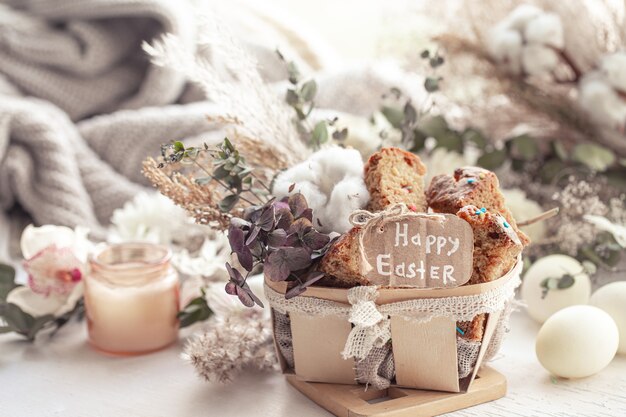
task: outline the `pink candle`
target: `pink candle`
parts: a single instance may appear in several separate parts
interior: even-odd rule
[[[91,271],[85,282],[85,299],[89,338],[89,343],[97,349],[111,354],[126,355],[142,354],[160,349],[174,342],[178,334],[178,321],[176,317],[179,307],[178,299],[179,285],[177,273],[170,264],[171,253],[167,247],[146,243],[126,243],[106,247],[91,259]]]

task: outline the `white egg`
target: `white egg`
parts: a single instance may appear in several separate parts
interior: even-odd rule
[[[617,325],[608,313],[596,307],[587,305],[579,305],[566,308],[555,313],[542,326],[537,336],[536,345],[536,351],[537,357],[544,368],[554,375],[566,378],[580,378],[590,376],[604,369],[614,357],[618,348],[619,338]]]
[[[588,275],[584,272],[583,267],[576,259],[565,255],[550,255],[537,260],[525,273],[521,289],[521,298],[527,305],[528,314],[535,320],[542,323],[557,311],[569,306],[588,303],[591,292],[591,283]],[[542,284],[547,278],[559,278],[568,273],[574,277],[574,284],[567,288],[557,288],[551,289],[544,295]]]
[[[619,345],[618,352],[621,354],[626,354],[626,281],[620,281],[608,284],[597,290],[591,297],[590,304],[600,308],[609,314],[617,324],[619,332]]]

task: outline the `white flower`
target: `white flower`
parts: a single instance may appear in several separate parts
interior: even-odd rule
[[[215,234],[214,239],[206,239],[198,252],[197,256],[191,256],[185,248],[172,256],[172,262],[178,271],[184,274],[192,276],[201,276],[211,278],[225,278],[228,276],[225,268],[225,263],[230,260],[230,248],[228,239],[223,231]]]
[[[604,217],[596,215],[584,215],[583,219],[597,227],[599,229],[611,233],[615,239],[618,244],[624,248],[626,248],[626,226],[611,222],[611,221]]]
[[[609,84],[614,88],[622,92],[626,93],[626,52],[618,52],[616,53],[607,55],[602,58],[600,68]]]
[[[320,231],[326,233],[333,232],[344,233],[352,227],[348,218],[353,211],[365,207],[370,198],[364,182],[364,167],[360,153],[354,149],[345,149],[335,146],[330,146],[315,153],[305,161],[279,174],[274,182],[273,193],[279,199],[291,194],[300,192],[306,197],[309,207],[313,209],[314,224],[318,226]],[[295,183],[292,193],[288,190]]]
[[[46,296],[33,292],[29,287],[23,286],[17,287],[8,294],[6,302],[17,305],[23,311],[35,317],[51,314],[57,317],[61,316],[73,310],[78,302],[83,296],[83,283],[79,282],[68,295],[53,294]]]
[[[564,47],[564,38],[562,22],[559,16],[553,13],[543,13],[528,21],[524,29],[524,37],[527,42],[546,45],[561,49]]]
[[[20,240],[24,262],[24,266],[29,275],[28,280],[28,286],[17,287],[8,294],[7,302],[15,304],[25,312],[35,317],[52,314],[58,317],[72,310],[83,295],[83,280],[87,267],[86,263],[93,244],[87,240],[88,229],[81,228],[71,229],[66,227],[49,225],[38,227],[30,225],[24,231]]]
[[[30,224],[24,230],[21,236],[20,243],[23,258],[27,260],[31,258],[44,249],[49,246],[54,245],[58,248],[70,248],[77,259],[83,262],[87,262],[88,254],[92,248],[92,244],[87,238],[89,231],[87,228],[79,227],[73,230],[71,228],[63,226],[47,225],[36,227]]]
[[[109,235],[109,242],[139,241],[169,245],[189,221],[184,209],[175,205],[171,200],[158,193],[140,193],[131,200],[125,203],[123,207],[114,211],[111,220],[112,225]]]
[[[582,108],[588,112],[593,120],[603,125],[619,130],[623,129],[626,123],[626,102],[620,98],[618,94],[601,73],[595,71],[584,76],[579,85],[579,102]]]
[[[468,161],[464,157],[464,156],[454,151],[449,151],[444,148],[436,148],[429,155],[424,157],[424,163],[427,167],[427,174],[425,178],[425,185],[428,185],[433,177],[437,175],[446,174],[452,175],[456,168],[468,165]]]
[[[529,75],[539,75],[550,72],[555,69],[558,64],[559,60],[557,53],[552,49],[546,46],[539,44],[529,44],[524,47],[522,53],[522,65],[525,73]]]
[[[513,217],[519,221],[530,219],[539,215],[544,211],[540,205],[536,202],[527,198],[526,194],[521,189],[502,189],[502,192],[505,198],[507,207],[510,209]],[[523,226],[522,229],[530,238],[534,243],[539,242],[545,238],[546,233],[546,229],[543,222],[538,222],[527,226]]]

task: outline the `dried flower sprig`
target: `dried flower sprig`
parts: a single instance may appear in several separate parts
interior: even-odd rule
[[[231,382],[239,372],[245,369],[255,369],[263,371],[276,369],[277,363],[270,321],[259,311],[251,310],[249,315],[234,315],[223,318],[215,318],[211,326],[206,332],[191,339],[185,348],[183,357],[195,367],[197,373],[207,381],[224,383]]]
[[[229,239],[232,251],[236,254],[239,262],[245,271],[245,275],[227,263],[230,280],[226,285],[226,293],[238,296],[243,304],[250,307],[255,304],[262,306],[261,302],[252,292],[246,283],[247,277],[259,266],[263,265],[266,276],[273,281],[288,281],[294,283],[286,294],[286,299],[300,294],[325,275],[316,269],[317,262],[327,250],[331,242],[331,237],[316,230],[312,223],[312,211],[308,206],[305,198],[300,192],[278,201],[272,200],[262,206],[249,208],[243,218],[232,218],[229,230]]]
[[[196,223],[222,229],[227,228],[230,220],[230,215],[222,211],[219,207],[220,195],[213,186],[199,184],[194,181],[193,177],[184,175],[179,172],[170,172],[171,170],[161,168],[159,163],[151,157],[143,162],[143,173],[158,190],[164,195],[169,198],[176,204],[182,207],[195,219]]]

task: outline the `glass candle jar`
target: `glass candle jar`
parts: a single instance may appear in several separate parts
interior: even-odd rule
[[[146,243],[125,243],[105,247],[90,259],[91,271],[85,281],[85,300],[89,341],[92,346],[107,353],[122,355],[132,355],[146,353],[163,348],[176,340],[178,334],[179,286],[178,276],[170,263],[171,253],[169,249],[163,246]]]

